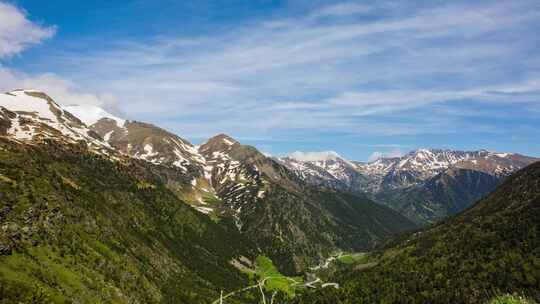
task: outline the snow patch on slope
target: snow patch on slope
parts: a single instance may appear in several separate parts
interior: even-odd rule
[[[32,126],[21,126],[19,122],[19,116],[17,115],[16,119],[11,120],[11,126],[9,130],[6,132],[10,135],[12,135],[17,139],[24,140],[28,140],[32,139],[35,134],[34,127]]]
[[[56,117],[52,111],[51,112],[50,106],[46,100],[31,96],[26,94],[25,91],[17,90],[18,91],[13,91],[6,94],[2,94],[2,98],[0,102],[0,106],[1,106],[11,111],[18,112],[26,112],[34,114],[34,115],[43,119],[47,119],[53,121],[57,121]]]
[[[234,145],[234,142],[226,138],[223,138],[223,141],[228,145]]]

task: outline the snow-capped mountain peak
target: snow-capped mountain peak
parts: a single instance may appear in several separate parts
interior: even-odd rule
[[[79,119],[61,107],[50,97],[42,92],[34,90],[15,90],[7,93],[0,94],[0,122],[1,120],[0,134],[5,135],[18,140],[27,141],[36,141],[46,138],[52,138],[73,143],[83,141],[87,143],[94,152],[106,153],[111,148],[99,136],[92,131]]]
[[[126,120],[118,117],[108,112],[102,108],[97,106],[91,105],[79,105],[73,104],[75,105],[70,105],[63,107],[68,111],[76,116],[83,121],[86,125],[90,126],[96,123],[100,120],[104,118],[112,119],[120,127],[124,126]]]
[[[199,147],[199,152],[204,153],[211,150],[213,154],[219,152],[222,153],[231,150],[234,145],[239,144],[239,142],[229,136],[225,134],[220,134],[211,138],[204,144]]]
[[[15,90],[13,91],[2,94],[2,99],[0,105],[1,106],[13,112],[24,112],[36,117],[53,121],[57,119],[58,114],[54,112],[60,111],[60,106],[57,104],[45,94],[34,90]]]
[[[314,184],[321,185],[326,185],[332,187],[343,187],[352,188],[364,183],[365,179],[359,173],[356,164],[342,157],[337,153],[333,151],[313,152],[303,152],[297,151],[290,154],[286,157],[278,158],[279,161],[302,178]]]

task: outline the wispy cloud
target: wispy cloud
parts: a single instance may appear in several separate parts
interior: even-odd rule
[[[391,17],[380,16],[374,20],[353,19],[343,23],[338,15],[355,13],[361,10],[360,5],[350,3],[320,8],[303,19],[283,20],[279,28],[269,27],[263,23],[214,37],[204,37],[188,41],[181,37],[169,37],[147,43],[130,43],[84,56],[72,56],[70,66],[85,73],[79,76],[93,84],[98,91],[112,92],[122,100],[129,115],[155,120],[176,118],[180,121],[199,116],[203,119],[200,123],[211,130],[217,116],[229,122],[229,127],[220,123],[214,124],[234,133],[246,133],[254,123],[264,128],[331,128],[354,127],[354,117],[377,115],[466,98],[473,100],[495,98],[494,92],[507,90],[504,86],[525,88],[527,92],[539,89],[537,83],[528,79],[527,70],[513,80],[504,75],[530,53],[536,34],[525,30],[537,21],[538,13],[533,2],[507,3],[492,3],[481,5],[456,4],[439,7],[420,7],[413,10],[387,12]],[[331,18],[322,24],[312,20],[313,13]],[[381,8],[363,7],[365,11]],[[489,39],[497,34],[502,38]]]
[[[345,16],[357,14],[364,14],[370,12],[372,9],[372,7],[368,5],[351,2],[344,2],[346,3],[341,3],[333,5],[325,6],[311,14],[312,18],[324,17],[333,16],[331,17],[340,16]]]
[[[45,39],[52,37],[56,31],[56,27],[48,27],[42,26],[33,22],[28,19],[24,11],[10,4],[6,3],[0,2],[0,58],[16,55],[31,45],[39,43]]]

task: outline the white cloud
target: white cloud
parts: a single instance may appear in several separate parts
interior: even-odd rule
[[[337,158],[341,158],[341,157],[337,152],[333,151],[308,152],[296,151],[289,154],[288,157],[301,161],[317,161],[332,160]]]
[[[106,106],[113,109],[116,102],[114,96],[105,94],[101,96],[94,94],[82,92],[79,87],[72,82],[52,73],[33,74],[27,74],[12,68],[5,67],[0,62],[0,90],[5,91],[9,91],[15,89],[33,89],[45,92],[61,105],[75,104],[82,104],[98,106]],[[20,53],[32,45],[37,44],[48,38],[51,38],[56,32],[56,26],[44,26],[31,21],[27,17],[26,12],[19,8],[8,3],[0,2],[0,59],[16,55]]]
[[[45,27],[28,20],[25,12],[11,4],[0,2],[0,58],[4,57],[8,57],[19,53],[31,45],[39,43],[43,40],[52,37],[56,31],[56,27]]]
[[[399,149],[395,149],[388,152],[384,152],[376,151],[371,154],[368,159],[369,162],[372,162],[382,158],[391,158],[400,157],[404,155],[404,153]]]

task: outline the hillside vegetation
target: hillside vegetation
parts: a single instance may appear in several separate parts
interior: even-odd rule
[[[0,303],[44,303],[50,301],[57,303],[208,303],[219,295],[219,290],[234,290],[246,284],[248,278],[230,264],[231,260],[243,254],[250,254],[249,243],[239,234],[233,224],[224,220],[217,224],[179,200],[151,171],[147,162],[128,160],[124,163],[113,162],[101,156],[87,153],[84,146],[58,146],[53,140],[40,145],[24,145],[0,138]]]
[[[411,235],[394,245],[375,253],[360,263],[352,264],[348,271],[341,274],[342,287],[338,290],[326,289],[311,293],[297,299],[296,303],[486,303],[495,295],[507,293],[516,293],[537,301],[540,299],[540,163],[535,163],[513,175],[493,193],[466,211],[428,230]]]

